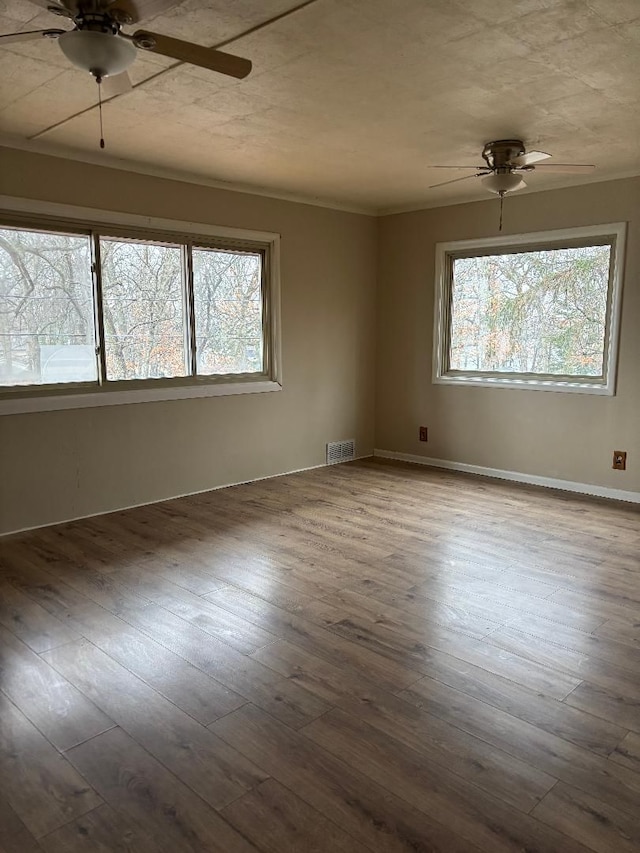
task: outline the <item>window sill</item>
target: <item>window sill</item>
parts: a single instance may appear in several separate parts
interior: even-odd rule
[[[514,389],[520,390],[588,394],[604,396],[613,396],[615,390],[612,386],[599,383],[575,382],[571,381],[536,379],[505,379],[498,377],[450,376],[444,375],[434,377],[433,384],[439,384],[469,388],[473,387]]]
[[[228,382],[198,386],[189,385],[136,388],[124,390],[103,390],[92,392],[62,393],[51,394],[41,393],[35,396],[0,400],[0,416],[5,415],[30,413],[139,403],[272,392],[282,390],[282,385],[275,381],[265,379],[256,381]]]

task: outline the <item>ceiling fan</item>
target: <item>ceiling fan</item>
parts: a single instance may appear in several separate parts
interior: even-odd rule
[[[537,169],[551,173],[588,174],[595,169],[595,165],[581,164],[548,164],[541,162],[550,158],[551,154],[533,150],[527,152],[522,140],[507,139],[489,142],[484,145],[482,155],[486,165],[476,166],[433,166],[429,168],[460,169],[472,169],[473,174],[431,185],[429,189],[462,181],[472,177],[480,178],[484,188],[500,196],[500,219],[499,230],[502,231],[503,215],[503,201],[506,194],[524,189],[527,185],[522,177],[522,173],[532,173]]]
[[[476,166],[432,166],[428,168],[461,169],[472,169],[474,174],[431,185],[429,189],[442,186],[475,177],[482,178],[482,185],[489,191],[503,196],[507,193],[520,190],[528,186],[521,176],[524,173],[533,173],[537,168],[545,172],[584,174],[591,173],[596,166],[583,164],[542,164],[542,161],[549,159],[552,155],[539,151],[526,151],[524,143],[516,138],[489,142],[485,144],[481,153],[486,165]]]
[[[74,25],[73,29],[54,28],[0,35],[0,46],[12,43],[47,38],[57,39],[62,51],[72,64],[90,73],[100,85],[103,79],[109,80],[108,94],[121,94],[132,87],[127,71],[135,60],[137,49],[148,51],[237,78],[245,78],[250,72],[253,64],[248,60],[237,56],[182,40],[141,29],[130,35],[122,32],[122,26],[130,25],[175,5],[175,0],[59,0],[30,0],[35,4],[60,17],[69,19]]]

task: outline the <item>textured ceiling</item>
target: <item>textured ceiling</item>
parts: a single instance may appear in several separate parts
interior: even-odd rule
[[[149,80],[172,63],[154,55],[140,54],[130,72],[135,89],[105,106],[106,163],[118,158],[147,168],[164,169],[242,186],[338,203],[373,211],[408,208],[486,197],[476,179],[433,190],[428,185],[465,174],[428,169],[430,164],[478,163],[484,141],[513,136],[552,154],[555,162],[595,163],[597,169],[590,181],[640,172],[640,0],[366,0],[319,0],[311,5],[225,48],[254,61],[253,73],[241,82],[183,64]],[[70,66],[54,40],[0,46],[0,131],[15,142],[73,156],[98,156],[98,116],[95,108],[48,131],[51,126],[96,103],[96,87],[90,76]],[[216,44],[292,7],[300,0],[188,0],[143,24],[148,28],[208,45]],[[26,0],[0,0],[0,33],[59,25],[59,20]],[[584,182],[583,176],[540,174],[526,177],[531,191]]]

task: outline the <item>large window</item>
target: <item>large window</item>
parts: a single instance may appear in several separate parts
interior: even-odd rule
[[[623,252],[624,225],[592,228],[438,245],[434,381],[443,383],[606,393],[613,393]]]
[[[78,405],[133,401],[130,391],[154,391],[141,400],[271,389],[263,383],[278,382],[276,282],[274,278],[276,235],[264,240],[231,235],[182,235],[105,226],[87,227],[48,220],[37,223],[15,213],[0,224],[0,410],[22,410],[5,403],[30,398],[73,397]],[[161,389],[181,388],[180,394],[156,393]],[[130,394],[121,400],[107,395],[123,391]],[[185,393],[184,389],[198,389],[194,394]],[[89,396],[92,402],[78,402]]]

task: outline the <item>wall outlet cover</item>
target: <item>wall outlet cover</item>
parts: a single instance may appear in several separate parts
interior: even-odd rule
[[[626,462],[627,452],[625,451],[614,450],[613,455],[613,461],[612,468],[618,470],[626,470]]]

